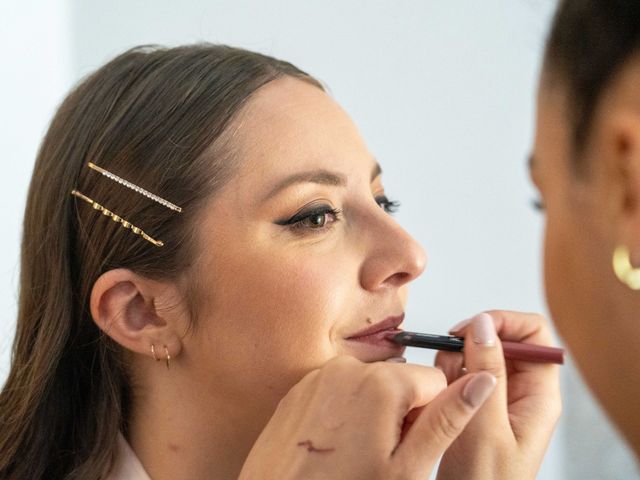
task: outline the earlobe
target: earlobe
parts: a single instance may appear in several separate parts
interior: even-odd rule
[[[175,357],[180,349],[181,339],[176,333],[176,320],[166,311],[160,312],[156,305],[162,302],[161,296],[166,294],[166,288],[162,288],[158,283],[144,278],[127,269],[115,269],[106,272],[98,278],[93,287],[90,302],[90,310],[94,321],[103,332],[119,344],[131,351],[150,356],[150,345],[170,346],[171,356]]]

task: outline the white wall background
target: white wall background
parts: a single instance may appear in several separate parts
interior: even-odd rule
[[[124,49],[142,43],[178,44],[204,40],[240,46],[286,59],[325,81],[338,101],[351,113],[384,169],[387,191],[404,204],[396,218],[426,247],[430,260],[426,273],[413,285],[406,321],[407,328],[442,333],[454,322],[490,307],[544,312],[540,270],[541,219],[529,206],[534,193],[528,182],[525,163],[532,141],[536,79],[545,35],[555,0],[362,1],[352,0],[259,1],[237,0],[129,1],[65,0],[6,2],[0,5],[0,47],[4,59],[0,79],[0,145],[2,167],[0,195],[0,308],[0,384],[7,374],[16,312],[20,226],[25,197],[36,148],[55,107],[73,83]],[[565,415],[538,477],[544,479],[634,478],[633,460],[589,398],[571,366],[565,368]],[[409,351],[410,361],[432,363],[433,353]],[[592,455],[603,451],[616,452],[609,462]]]

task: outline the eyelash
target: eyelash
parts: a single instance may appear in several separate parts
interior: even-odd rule
[[[296,215],[290,219],[282,222],[278,222],[279,225],[288,226],[292,231],[307,230],[314,230],[319,231],[331,228],[332,224],[336,222],[341,218],[342,210],[328,207],[329,206],[319,206],[308,211],[304,211]],[[400,206],[400,202],[390,200],[384,195],[375,197],[376,203],[387,213],[392,214],[396,212]],[[324,224],[315,227],[304,223],[305,221],[321,215],[324,219]],[[332,216],[333,220],[327,225],[326,215]]]
[[[400,206],[400,202],[396,201],[389,200],[386,195],[382,195],[375,197],[375,199],[379,206],[383,208],[387,213],[392,214],[397,212]]]
[[[292,231],[307,230],[324,230],[331,227],[332,224],[340,218],[342,210],[328,207],[329,206],[320,206],[311,210],[302,212],[281,224],[289,227]],[[305,224],[305,221],[314,217],[318,217],[320,216],[324,219],[322,225],[314,227]],[[326,215],[330,215],[334,218],[327,227]]]
[[[541,199],[535,198],[531,200],[531,205],[536,211],[540,212],[544,212],[545,208],[544,204]]]

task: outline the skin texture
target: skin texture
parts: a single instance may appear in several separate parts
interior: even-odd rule
[[[425,252],[379,204],[384,191],[376,163],[350,118],[326,93],[300,80],[283,78],[266,85],[246,104],[229,132],[239,163],[239,170],[203,211],[198,237],[200,253],[190,278],[196,280],[200,295],[199,317],[191,327],[179,283],[155,283],[125,270],[111,270],[100,277],[92,290],[91,309],[95,322],[130,353],[134,397],[128,440],[152,479],[195,478],[243,478],[331,478],[338,474],[353,478],[424,478],[447,447],[458,436],[482,402],[472,407],[462,392],[475,375],[468,375],[447,388],[443,373],[434,368],[380,362],[403,353],[401,348],[379,348],[347,340],[351,334],[404,311],[407,284],[423,272],[426,262]],[[274,188],[288,175],[310,171],[332,172],[344,181],[338,186],[324,173],[319,180],[294,183],[272,195]],[[281,224],[301,211],[323,205],[340,210],[338,214],[325,213],[293,229]],[[495,386],[485,378],[476,384],[474,396],[484,401]],[[165,358],[164,345],[172,358],[170,370],[150,357],[152,343],[159,358]],[[489,363],[505,366],[498,349],[491,349]],[[334,449],[329,452],[308,452],[309,440],[316,447]],[[542,454],[531,449],[534,466]],[[485,366],[480,360],[473,374],[480,374]],[[378,465],[376,477],[369,466]]]
[[[537,126],[531,176],[541,194],[545,209],[546,224],[545,243],[545,280],[548,303],[554,322],[591,389],[638,454],[640,450],[640,413],[637,408],[637,400],[640,396],[640,350],[633,346],[640,343],[637,313],[640,306],[640,295],[624,285],[615,277],[611,264],[613,250],[618,245],[626,245],[630,250],[633,265],[640,265],[640,90],[637,86],[640,79],[640,62],[634,57],[615,77],[599,101],[586,145],[578,155],[572,148],[566,91],[561,77],[547,69],[542,76],[539,88]]]

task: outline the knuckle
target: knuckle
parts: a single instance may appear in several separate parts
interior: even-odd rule
[[[477,363],[476,368],[472,369],[475,371],[480,371],[487,372],[491,374],[498,379],[500,379],[506,376],[506,369],[504,359],[498,358],[487,358]]]
[[[279,404],[284,408],[296,402],[314,385],[318,383],[321,372],[317,370],[314,370],[303,377],[299,382],[295,384],[281,400]]]
[[[462,428],[463,424],[462,420],[456,415],[454,410],[447,409],[443,409],[439,414],[432,417],[431,426],[432,432],[437,436],[446,440],[453,440],[458,436]]]
[[[346,355],[341,355],[331,359],[323,366],[317,370],[318,374],[316,379],[322,383],[339,379],[349,376],[357,366],[362,363],[353,357]]]
[[[349,355],[338,355],[327,362],[322,368],[322,370],[346,370],[351,368],[362,363],[354,357]]]
[[[441,370],[438,368],[432,368],[431,373],[433,377],[432,382],[439,392],[446,389],[448,384],[446,376],[443,370]]]
[[[397,378],[390,370],[387,366],[380,363],[368,364],[362,377],[363,383],[363,388],[370,394],[381,397],[388,396],[393,389],[389,387],[397,382]]]

